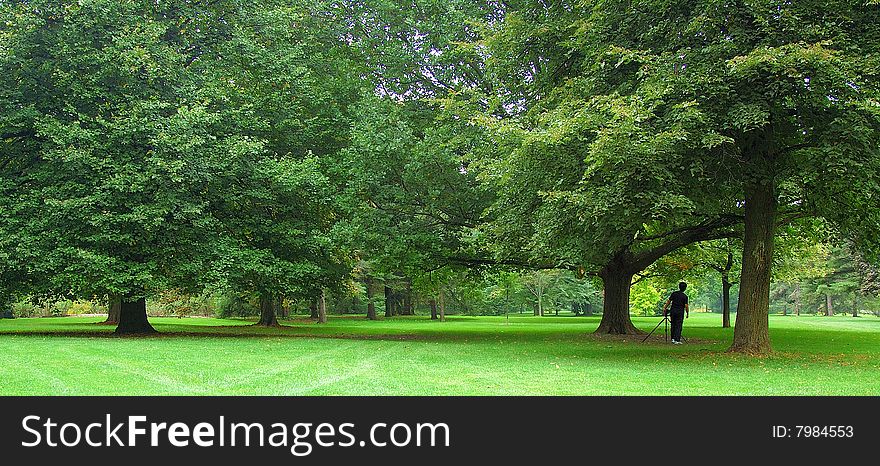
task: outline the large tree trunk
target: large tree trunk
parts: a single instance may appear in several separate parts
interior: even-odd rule
[[[777,204],[775,188],[772,180],[764,183],[754,183],[746,185],[743,253],[737,315],[733,343],[729,351],[753,354],[764,354],[771,351],[769,332],[769,302],[771,271],[773,257],[774,239]]]
[[[826,316],[833,316],[834,314],[833,308],[832,299],[831,295],[829,293],[825,293],[825,304]]]
[[[403,295],[403,301],[402,306],[401,315],[414,315],[414,311],[412,301],[412,295],[411,280],[407,279]]]
[[[146,310],[146,302],[145,298],[135,298],[134,300],[127,298],[122,298],[120,307],[119,323],[115,331],[116,334],[136,335],[139,334],[152,334],[157,332],[148,321]]]
[[[261,294],[260,299],[260,318],[256,324],[258,326],[275,327],[279,326],[277,319],[275,310],[276,306],[276,298],[270,294]]]
[[[319,318],[317,299],[312,299],[309,306],[310,314],[310,318],[317,319]]]
[[[384,286],[385,308],[385,317],[392,317],[393,293],[392,289],[386,285]]]
[[[100,324],[113,325],[118,325],[120,320],[121,306],[121,298],[117,295],[110,295],[108,301],[108,315],[106,319]]]
[[[730,290],[732,286],[730,282],[727,274],[722,274],[722,299],[723,303],[722,318],[722,328],[730,328]]]
[[[401,315],[400,310],[400,292],[393,292],[391,296],[393,297],[391,301],[392,305],[391,310],[392,308],[392,315],[394,316]]]
[[[429,301],[429,303],[431,311],[431,320],[437,320],[438,318],[437,305],[437,300],[433,299]]]
[[[368,300],[367,309],[367,318],[370,320],[377,320],[377,316],[375,308],[374,295],[372,279],[365,279],[366,286],[367,302]]]
[[[438,294],[439,302],[439,319],[441,322],[445,321],[445,300],[444,293],[442,288],[441,287]]]
[[[607,268],[600,273],[600,277],[603,281],[604,297],[603,314],[599,325],[595,333],[600,334],[627,334],[636,335],[646,333],[633,326],[629,311],[629,304],[630,292],[633,274],[614,268]]]
[[[319,301],[318,312],[318,323],[322,324],[327,322],[326,301],[325,291],[322,289]]]

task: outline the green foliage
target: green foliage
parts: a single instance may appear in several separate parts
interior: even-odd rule
[[[526,2],[506,14],[504,20],[484,31],[487,62],[501,107],[489,107],[472,118],[489,128],[499,149],[481,161],[482,177],[499,192],[492,209],[493,221],[487,229],[503,257],[525,257],[534,262],[586,267],[597,273],[616,260],[638,272],[669,251],[711,235],[737,222],[729,215],[739,211],[730,186],[717,182],[718,159],[706,149],[725,139],[708,127],[704,113],[692,100],[681,100],[669,82],[679,79],[662,62],[662,58],[618,43],[620,36],[606,32],[620,25],[611,5],[561,5]]]
[[[342,154],[345,184],[341,197],[347,215],[334,229],[348,246],[369,263],[370,274],[377,278],[412,277],[443,267],[458,265],[464,258],[483,257],[478,252],[483,246],[474,232],[491,197],[491,192],[477,180],[475,175],[468,167],[475,151],[489,149],[478,130],[435,111],[431,106],[416,102],[399,103],[366,96],[357,109],[351,144]]]
[[[3,239],[2,276],[5,288],[26,287],[29,293],[59,293],[80,296],[115,294],[136,298],[174,287],[194,292],[206,285],[229,284],[240,289],[303,294],[334,284],[345,271],[345,255],[333,246],[330,231],[335,215],[323,156],[335,153],[346,142],[344,111],[348,98],[359,95],[357,76],[333,72],[333,68],[353,70],[334,46],[338,31],[321,27],[320,15],[304,5],[279,4],[260,7],[235,1],[194,4],[92,1],[88,2],[29,2],[3,6],[3,112],[0,119],[4,160],[0,161],[0,231]],[[28,284],[12,277],[26,268]]]
[[[207,279],[217,258],[209,246],[217,233],[209,196],[216,187],[210,174],[224,172],[227,161],[259,149],[244,133],[225,131],[221,124],[230,109],[216,107],[209,81],[214,41],[226,27],[218,18],[226,2],[205,13],[205,25],[187,27],[194,13],[186,8],[128,2],[93,1],[89,2],[27,2],[4,6],[3,95],[0,130],[3,134],[2,191],[3,231],[12,237],[11,256],[27,266],[33,293],[43,290],[85,296],[112,293],[136,297],[172,286],[193,287]]]
[[[638,315],[648,316],[657,314],[660,310],[665,299],[661,295],[660,291],[652,285],[650,281],[642,280],[635,284],[631,289],[630,304],[630,311]]]
[[[219,295],[216,301],[216,314],[218,318],[241,317],[246,317],[259,315],[260,311],[259,306],[259,301],[252,294],[242,293],[227,292]]]
[[[95,314],[106,313],[107,309],[105,304],[94,301],[84,300],[74,300],[51,298],[32,298],[15,301],[9,305],[14,316],[23,318],[34,317],[51,317],[72,316],[86,314]]]
[[[147,306],[147,310],[150,315],[159,316],[175,316],[180,317],[193,316],[208,317],[214,315],[216,305],[218,312],[220,309],[212,296],[206,294],[200,295],[191,295],[180,292],[180,290],[171,289],[164,291],[155,297]]]

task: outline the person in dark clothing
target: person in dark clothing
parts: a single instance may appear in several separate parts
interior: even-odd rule
[[[665,304],[663,310],[663,314],[666,318],[668,309],[671,315],[672,333],[672,344],[681,344],[681,337],[684,318],[689,317],[689,310],[688,297],[684,292],[687,287],[686,282],[679,282],[679,291],[673,292]]]

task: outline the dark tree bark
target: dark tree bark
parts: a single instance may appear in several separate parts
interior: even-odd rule
[[[441,322],[445,321],[445,297],[442,288],[439,291],[438,295],[439,301],[439,319]]]
[[[403,294],[401,315],[414,315],[414,311],[412,301],[412,295],[411,280],[407,279],[406,281],[405,288]]]
[[[614,267],[605,269],[599,274],[603,282],[604,296],[603,314],[599,325],[595,333],[600,334],[620,334],[637,335],[646,333],[635,327],[632,323],[629,311],[629,303],[631,284],[634,273]]]
[[[385,317],[392,317],[393,315],[392,311],[393,301],[393,291],[389,286],[385,285],[384,287],[385,309]]]
[[[829,293],[825,293],[825,311],[826,316],[830,316],[829,317],[834,315],[832,299],[830,294]]]
[[[277,320],[275,309],[276,307],[276,298],[270,294],[265,294],[260,296],[260,318],[255,325],[259,326],[274,327],[280,326]]]
[[[771,351],[769,335],[769,305],[770,283],[777,209],[777,201],[775,187],[771,179],[760,182],[747,184],[745,195],[745,223],[742,264],[737,315],[733,343],[728,351],[752,354],[765,354]]]
[[[730,328],[730,292],[732,285],[729,280],[729,276],[725,272],[722,276],[722,299],[723,303],[722,316],[722,328]]]
[[[322,324],[327,322],[326,301],[325,291],[322,289],[319,301],[318,312],[318,323]]]
[[[108,301],[108,315],[106,319],[100,324],[113,325],[118,325],[120,320],[121,306],[121,298],[117,295],[110,295]]]
[[[312,299],[309,306],[310,314],[310,318],[317,319],[319,318],[317,299]]]
[[[377,320],[377,317],[375,307],[373,286],[372,279],[368,278],[365,280],[366,286],[367,302],[367,318],[370,320]]]
[[[392,315],[396,316],[401,315],[401,292],[393,291],[391,295],[391,305]]]
[[[146,302],[145,298],[122,298],[120,306],[120,310],[119,323],[115,331],[116,334],[132,335],[147,334],[153,334],[157,332],[148,321],[146,309]]]
[[[724,266],[714,266],[715,270],[721,274],[722,284],[722,328],[730,328],[730,290],[733,284],[730,280],[730,273],[733,267],[734,259],[732,249],[731,240],[728,238],[727,247],[727,254]]]
[[[431,320],[437,320],[438,318],[437,306],[437,302],[435,299],[431,299],[429,303],[431,311]]]

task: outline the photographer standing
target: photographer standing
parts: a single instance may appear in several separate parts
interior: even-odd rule
[[[681,337],[684,318],[689,317],[689,311],[688,296],[683,292],[687,287],[686,282],[679,282],[679,291],[673,292],[665,304],[663,310],[663,316],[667,317],[667,309],[671,312],[672,335],[672,344],[681,344]]]

